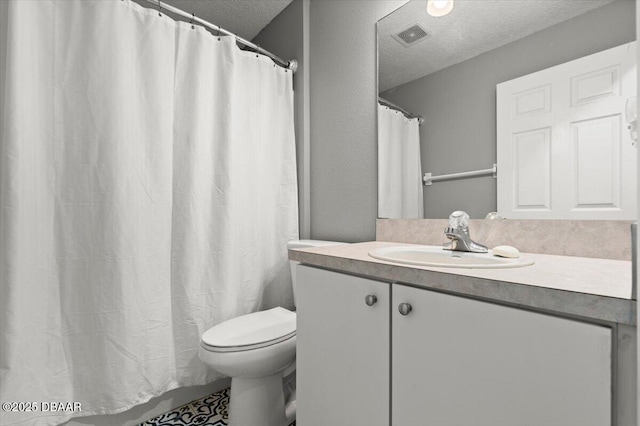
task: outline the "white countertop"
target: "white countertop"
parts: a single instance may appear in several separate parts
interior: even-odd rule
[[[289,250],[289,258],[307,264],[345,272],[363,275],[387,281],[404,283],[537,309],[598,320],[635,325],[636,303],[631,300],[631,283],[632,263],[627,261],[525,253],[521,255],[534,259],[535,265],[517,268],[495,269],[476,269],[442,268],[402,264],[376,259],[368,255],[369,251],[380,247],[406,246],[411,244],[376,241],[371,242],[293,250]]]

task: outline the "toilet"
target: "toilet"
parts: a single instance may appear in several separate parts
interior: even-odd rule
[[[199,358],[213,369],[231,378],[231,389],[229,413],[229,426],[283,426],[287,425],[283,387],[283,370],[293,370],[296,346],[296,313],[280,307],[271,309],[248,314],[225,321],[209,329],[202,334],[199,350]],[[287,249],[306,248],[344,244],[339,242],[308,240],[300,240],[287,243]],[[296,286],[295,267],[298,262],[290,261],[294,298]]]

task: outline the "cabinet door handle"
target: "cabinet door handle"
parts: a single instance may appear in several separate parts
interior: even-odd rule
[[[408,303],[402,303],[398,305],[398,311],[399,311],[401,315],[405,316],[409,314],[412,310],[412,306]]]
[[[377,301],[377,297],[374,295],[368,295],[365,297],[365,301],[366,305],[370,306],[374,305]]]

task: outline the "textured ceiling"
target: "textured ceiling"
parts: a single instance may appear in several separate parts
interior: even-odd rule
[[[223,28],[250,41],[285,8],[290,4],[292,0],[161,0],[162,2],[176,7]],[[143,0],[134,0],[146,7],[154,7]]]
[[[461,62],[539,31],[609,3],[614,0],[455,0],[453,11],[447,16],[436,18],[429,16],[426,11],[426,0],[412,0],[383,19],[378,24],[379,68],[379,88],[381,92]],[[417,23],[421,24],[431,34],[430,38],[419,41],[407,49],[391,36]]]

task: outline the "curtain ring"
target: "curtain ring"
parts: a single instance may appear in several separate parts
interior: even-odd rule
[[[161,12],[162,6],[161,1],[159,0],[158,1],[158,9],[159,15],[161,18],[162,14]]]
[[[192,17],[190,22],[191,24],[191,28],[194,29],[195,29],[194,23],[195,17],[195,15],[192,11]]]

